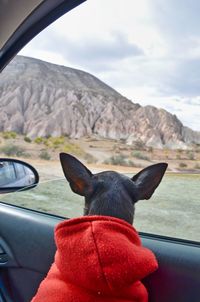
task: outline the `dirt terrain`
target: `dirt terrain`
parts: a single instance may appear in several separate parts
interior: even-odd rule
[[[8,157],[19,158],[33,164],[37,168],[41,171],[45,178],[50,174],[55,178],[63,176],[59,162],[59,153],[64,152],[72,154],[78,158],[94,171],[109,170],[114,170],[126,173],[134,173],[142,168],[157,162],[167,162],[169,165],[168,172],[187,173],[200,173],[200,147],[196,146],[192,149],[185,150],[155,149],[146,147],[140,142],[130,146],[122,141],[100,139],[95,137],[91,138],[74,139],[70,139],[66,137],[48,138],[37,138],[33,141],[15,133],[9,132],[0,133],[0,157]]]
[[[99,172],[105,170],[115,170],[123,173],[132,175],[147,166],[157,162],[168,162],[169,166],[168,170],[161,184],[150,201],[142,201],[137,204],[136,209],[136,213],[135,224],[138,230],[147,232],[199,241],[200,216],[199,213],[199,188],[200,166],[200,155],[198,146],[193,150],[185,150],[151,149],[139,144],[135,146],[128,146],[123,141],[118,142],[113,140],[103,140],[95,138],[86,138],[79,140],[72,140],[68,138],[58,138],[38,139],[35,141],[25,141],[25,137],[17,135],[13,138],[0,134],[0,143],[1,157],[7,157],[18,158],[31,164],[38,170],[40,177],[40,184],[33,190],[2,195],[2,201],[33,209],[66,217],[74,217],[82,215],[83,204],[83,198],[72,192],[68,184],[64,179],[64,175],[59,160],[59,153],[64,151],[73,154],[86,164],[89,169],[93,172]]]

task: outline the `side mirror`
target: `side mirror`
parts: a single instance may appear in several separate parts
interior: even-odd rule
[[[38,184],[39,180],[39,176],[38,173],[34,167],[27,163],[19,160],[6,158],[0,158],[0,194],[5,193],[14,192],[20,190],[26,190],[30,189],[34,187]]]

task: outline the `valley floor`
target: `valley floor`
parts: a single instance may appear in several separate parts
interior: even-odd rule
[[[114,170],[129,173],[134,173],[147,166],[159,162],[168,162],[168,172],[183,173],[200,173],[200,146],[196,146],[192,149],[184,150],[180,149],[176,150],[164,149],[156,149],[144,146],[141,142],[136,142],[134,145],[130,146],[121,141],[101,139],[94,137],[90,138],[72,139],[65,137],[60,137],[38,138],[31,140],[25,136],[19,135],[13,132],[0,133],[0,157],[7,157],[20,158],[30,163],[34,162],[45,170],[45,167],[54,167],[49,170],[54,171],[56,177],[59,170],[59,153],[64,152],[72,154],[82,161],[92,169],[99,171],[102,170]]]

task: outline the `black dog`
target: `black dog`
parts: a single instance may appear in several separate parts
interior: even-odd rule
[[[137,232],[132,225],[134,216],[134,204],[141,199],[149,199],[159,184],[167,168],[167,164],[163,163],[153,165],[143,170],[137,174],[131,179],[121,174],[111,171],[93,174],[78,160],[69,154],[61,153],[60,158],[64,173],[71,187],[74,192],[85,197],[85,204],[84,215],[91,215],[62,221],[55,229],[55,237],[57,248],[54,262],[47,276],[41,284],[36,295],[31,302],[41,302],[45,301],[49,302],[80,301],[88,302],[95,301],[135,301],[148,302],[148,293],[141,281],[143,279],[156,270],[158,266],[156,259],[153,253],[142,245]]]
[[[81,162],[71,155],[63,153],[61,153],[60,158],[61,164],[66,178],[70,184],[72,191],[85,197],[84,215],[97,215],[110,216],[122,219],[131,224],[133,224],[135,204],[137,201],[150,198],[160,183],[168,165],[167,163],[160,163],[152,165],[142,170],[131,178],[113,171],[107,171],[95,174],[92,174]]]

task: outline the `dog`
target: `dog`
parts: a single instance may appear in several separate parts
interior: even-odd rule
[[[150,166],[142,170],[131,178],[119,173],[112,171],[107,171],[95,174],[92,174],[92,172],[76,158],[69,154],[61,153],[60,158],[61,163],[64,174],[73,192],[85,197],[84,215],[101,215],[114,217],[125,220],[127,222],[132,225],[134,220],[135,204],[137,201],[145,199],[150,199],[156,189],[160,183],[167,168],[168,164],[166,163],[158,163]]]
[[[85,197],[84,216],[63,221],[55,228],[55,238],[57,249],[54,262],[51,267],[46,277],[42,282],[32,302],[122,302],[126,301],[135,302],[148,302],[148,292],[141,280],[156,270],[158,266],[155,256],[150,250],[142,246],[141,241],[137,232],[132,225],[134,217],[135,203],[142,199],[149,199],[161,181],[167,167],[167,163],[161,163],[152,165],[142,170],[131,178],[117,172],[109,171],[94,174],[83,164],[77,159],[70,154],[60,153],[60,160],[64,174],[73,192]]]

